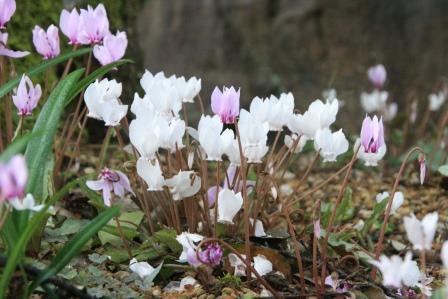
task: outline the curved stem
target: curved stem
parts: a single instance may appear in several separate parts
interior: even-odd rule
[[[424,154],[424,151],[419,147],[414,147],[408,152],[403,161],[401,165],[398,173],[395,180],[385,213],[385,216],[382,224],[378,241],[375,247],[376,248],[375,253],[375,258],[377,261],[380,255],[383,249],[383,245],[384,237],[393,202],[393,199],[397,189],[401,177],[404,171],[406,165],[412,154],[417,151]],[[372,279],[376,278],[377,269],[374,267],[372,270],[371,275]]]
[[[299,272],[300,278],[299,276],[300,282],[300,284],[302,293],[305,293],[305,282],[304,277],[305,277],[303,268],[303,264],[299,246],[296,236],[295,230],[292,223],[288,212],[285,212],[284,214],[286,218],[290,235],[292,239],[296,258],[298,266]]]
[[[260,274],[253,268],[249,259],[249,263],[246,258],[245,260],[242,255],[229,244],[226,242],[218,238],[208,238],[204,239],[198,244],[196,252],[197,257],[200,262],[201,260],[199,254],[200,250],[202,246],[208,243],[216,242],[219,243],[238,257],[245,265],[248,270],[248,274],[253,273],[264,287],[270,291],[275,298],[282,298],[282,296],[277,293],[269,283],[264,280]],[[248,278],[250,277],[249,275]]]

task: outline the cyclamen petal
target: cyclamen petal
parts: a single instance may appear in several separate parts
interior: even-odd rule
[[[263,276],[273,271],[273,264],[264,256],[259,254],[253,257],[254,264],[253,265],[253,266],[256,271],[262,276]],[[254,273],[253,276],[255,276]]]
[[[243,199],[240,193],[235,194],[235,192],[231,190],[227,189],[223,189],[219,192],[218,199],[218,222],[226,224],[233,224],[233,219],[237,213],[242,209]]]
[[[133,258],[130,262],[130,263],[129,267],[131,271],[137,274],[142,280],[146,277],[150,275],[154,272],[155,268],[154,268],[149,264],[146,262],[138,262],[137,259]]]
[[[233,86],[229,88],[223,87],[222,93],[216,86],[211,97],[211,103],[212,111],[217,115],[218,115],[223,123],[230,124],[234,123],[239,111],[240,97],[240,88],[237,92]]]
[[[166,180],[166,186],[169,187],[174,200],[181,200],[185,198],[193,196],[198,193],[201,187],[201,178],[192,171],[179,171],[179,173],[173,177]]]
[[[109,30],[109,23],[107,15],[105,8],[103,4],[99,4],[94,10],[91,6],[88,6],[87,10],[81,8],[80,16],[78,41],[82,44],[96,44],[102,41],[105,36],[110,33]]]
[[[4,29],[7,22],[10,20],[16,9],[16,4],[15,0],[0,0],[0,29]]]
[[[32,112],[37,105],[38,101],[40,98],[42,93],[41,86],[37,83],[35,87],[30,79],[30,78],[25,75],[23,75],[20,82],[18,87],[12,97],[14,105],[16,106],[18,110],[17,114],[21,116],[31,116]]]
[[[4,164],[0,163],[0,202],[4,200],[10,200],[19,197],[19,198],[23,197],[26,183],[28,178],[28,172],[25,159],[22,155],[15,155],[10,159],[8,163]]]
[[[102,65],[106,65],[111,63],[120,59],[124,56],[128,43],[127,37],[125,32],[117,31],[116,35],[109,34],[104,37],[103,41],[103,45],[95,45],[93,51],[94,56]]]
[[[438,213],[434,212],[426,215],[421,221],[416,218],[414,214],[404,217],[404,225],[408,239],[413,245],[413,250],[430,250],[432,246],[432,242],[434,238],[437,226],[438,217]]]
[[[404,201],[404,196],[402,192],[399,191],[395,192],[395,193],[391,208],[391,214],[395,214],[399,207],[400,208]],[[389,192],[385,191],[387,192],[379,193],[376,196],[376,202],[379,203],[389,198],[390,197]]]
[[[345,136],[341,129],[338,131],[333,133],[327,128],[316,131],[315,140],[315,148],[320,154],[323,158],[325,162],[331,162],[336,161],[336,157],[341,154],[345,153],[348,149],[349,145],[348,141]]]
[[[328,101],[324,104],[321,100],[316,100],[310,104],[308,109],[303,115],[299,115],[295,116],[298,129],[295,131],[300,131],[308,138],[313,140],[318,130],[328,128],[336,120],[336,116],[338,111],[338,100]]]
[[[162,191],[164,186],[165,182],[162,171],[159,164],[158,160],[153,161],[149,161],[142,157],[138,159],[136,164],[137,172],[145,181],[147,183],[149,191]]]
[[[443,264],[445,268],[448,268],[448,241],[445,241],[443,244],[441,252],[441,257]]]
[[[71,12],[68,12],[66,9],[62,10],[60,17],[60,21],[59,25],[63,34],[69,38],[69,44],[73,45],[77,45],[79,42],[78,38],[79,34],[80,24],[80,16],[76,8],[73,8]]]
[[[0,32],[0,56],[6,56],[12,58],[20,58],[28,55],[30,53],[26,51],[14,51],[7,48],[6,49],[6,45],[8,38],[8,33],[4,32],[5,33]]]

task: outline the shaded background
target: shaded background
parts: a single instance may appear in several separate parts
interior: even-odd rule
[[[31,30],[35,23],[47,28],[50,23],[58,24],[60,10],[65,7],[105,4],[110,20],[112,31],[125,30],[129,38],[127,57],[135,60],[136,64],[124,68],[114,75],[124,82],[125,90],[124,101],[132,102],[134,90],[143,93],[137,82],[145,67],[152,72],[164,71],[168,74],[202,77],[203,87],[201,95],[208,103],[213,86],[232,85],[241,87],[243,102],[247,104],[254,96],[266,96],[283,91],[293,91],[297,107],[303,110],[314,98],[320,98],[323,90],[333,86],[338,92],[338,98],[346,103],[339,119],[348,117],[349,130],[359,128],[356,117],[363,117],[359,100],[360,91],[372,89],[366,77],[366,69],[373,64],[384,63],[388,72],[388,80],[385,88],[391,92],[389,100],[399,102],[399,113],[404,111],[406,97],[411,90],[417,92],[422,111],[426,106],[427,95],[435,90],[437,82],[446,74],[448,46],[448,0],[348,0],[344,1],[324,0],[143,0],[65,1],[41,0],[37,6],[33,0],[17,0],[17,12],[8,28],[10,32],[10,42],[14,47],[31,50]],[[67,40],[61,37],[61,44]]]

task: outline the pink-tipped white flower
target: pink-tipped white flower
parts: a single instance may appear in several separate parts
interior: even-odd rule
[[[16,198],[22,198],[24,195],[25,186],[28,178],[28,172],[25,160],[22,155],[17,155],[12,157],[8,163],[4,164],[0,163],[0,202],[4,200],[10,200]]]
[[[127,34],[124,32],[117,31],[116,35],[109,34],[104,37],[102,45],[95,45],[93,51],[94,56],[102,65],[106,65],[111,63],[120,59],[124,56],[128,43]]]
[[[424,217],[421,221],[417,219],[414,214],[404,217],[404,225],[408,239],[413,245],[413,250],[431,250],[432,244],[436,232],[438,217],[438,212],[434,212],[426,215]]]
[[[91,189],[95,191],[102,190],[104,204],[107,206],[111,206],[111,193],[112,191],[121,198],[124,198],[126,191],[132,194],[134,194],[131,188],[129,180],[125,174],[119,171],[108,169],[110,168],[104,168],[101,172],[99,180],[90,180],[85,183]]]
[[[81,8],[79,24],[80,28],[78,37],[78,41],[82,44],[88,44],[93,45],[101,42],[105,36],[109,34],[109,23],[107,15],[105,8],[103,4],[99,4],[94,10],[91,6],[88,6],[87,10]]]
[[[198,133],[199,141],[202,147],[207,155],[207,160],[212,161],[221,161],[222,156],[231,145],[234,139],[234,134],[231,129],[227,129],[222,132],[223,127],[223,123],[220,121],[219,116],[216,115],[212,117],[202,115],[198,125]]]
[[[59,26],[62,32],[69,40],[69,44],[71,45],[75,45],[79,44],[79,38],[78,40],[79,35],[80,25],[80,15],[76,8],[73,8],[71,12],[65,9],[61,11]]]
[[[23,116],[31,116],[32,112],[36,107],[39,100],[42,94],[41,86],[37,83],[35,87],[29,77],[25,75],[23,75],[19,84],[12,97],[14,105],[18,108],[18,115]]]
[[[178,260],[179,262],[183,263],[187,262],[194,267],[196,267],[202,264],[197,258],[196,254],[197,246],[204,238],[204,236],[197,234],[183,232],[176,237],[177,242],[182,245],[183,250]]]
[[[391,208],[391,214],[395,214],[399,207],[400,208],[404,201],[404,196],[402,192],[399,191],[395,192],[395,193]],[[390,195],[389,192],[385,191],[386,192],[378,193],[376,196],[376,202],[379,203],[387,199],[389,200]]]
[[[5,33],[0,32],[0,56],[4,56],[12,58],[20,58],[25,56],[29,54],[29,52],[25,51],[15,51],[7,48],[6,45],[8,38],[8,33],[4,32]]]
[[[378,120],[376,115],[372,118],[366,116],[363,122],[361,130],[361,139],[356,142],[355,147],[355,151],[359,145],[358,157],[364,161],[366,166],[376,166],[379,160],[383,158],[386,152],[386,145],[384,139],[384,131],[382,119]]]
[[[179,173],[173,177],[169,179],[167,179],[165,185],[169,187],[174,200],[181,200],[188,197],[194,196],[200,190],[201,186],[201,178],[192,171],[179,171]]]
[[[320,100],[316,100],[311,103],[307,111],[302,115],[295,115],[290,119],[289,128],[294,132],[299,134],[302,133],[307,137],[312,140],[314,139],[317,132],[319,130],[327,128],[336,120],[336,116],[338,112],[338,100],[328,101],[324,103]]]
[[[241,193],[236,193],[232,190],[228,189],[223,189],[219,192],[218,199],[218,222],[226,224],[233,224],[233,219],[237,213],[241,210],[243,202],[243,197],[242,199]]]
[[[211,104],[212,110],[215,114],[219,116],[222,122],[226,124],[230,124],[234,123],[237,116],[238,116],[240,103],[240,88],[237,92],[233,86],[229,88],[223,87],[223,92],[216,86],[211,96]]]
[[[383,254],[378,261],[373,260],[369,261],[380,270],[382,274],[383,278],[383,285],[392,287],[396,288],[400,288],[403,284],[409,287],[414,287],[419,282],[420,276],[420,272],[416,262],[412,260],[412,255],[409,251],[403,260],[400,256],[395,255],[389,258]]]
[[[323,159],[324,162],[332,162],[336,161],[337,156],[344,153],[348,150],[349,145],[348,141],[345,136],[341,128],[339,131],[332,133],[327,127],[316,132],[314,143],[316,151],[319,151],[319,153]]]
[[[126,115],[129,106],[120,104],[118,98],[120,97],[122,90],[122,84],[117,82],[116,80],[109,80],[106,78],[100,81],[97,80],[88,86],[84,94],[84,100],[88,109],[88,117],[103,120],[106,126],[115,126],[119,125],[121,119]]]
[[[43,56],[44,59],[50,59],[55,57],[59,55],[60,51],[59,32],[57,27],[51,24],[46,31],[40,27],[36,25],[33,31],[33,43],[38,53]]]
[[[267,123],[262,123],[255,118],[252,114],[245,110],[241,108],[240,117],[238,123],[239,130],[243,152],[243,156],[247,158],[249,163],[261,163],[262,159],[268,150],[267,141],[267,135],[269,131],[269,127]],[[239,154],[239,148],[238,151]]]
[[[10,20],[16,9],[16,4],[15,0],[0,0],[0,29],[4,29],[7,22]]]
[[[155,270],[149,263],[145,262],[138,262],[137,259],[133,258],[130,262],[129,267],[132,272],[137,274],[142,280],[146,277],[151,275]]]
[[[386,80],[387,75],[385,67],[381,64],[378,64],[378,65],[370,67],[367,72],[369,79],[372,83],[377,89],[381,89],[384,84]]]
[[[294,98],[292,93],[282,93],[279,98],[272,95],[264,100],[256,96],[252,101],[250,105],[250,113],[259,121],[263,123],[266,122],[268,123],[271,131],[281,131],[283,127],[287,125],[290,118],[293,114],[294,106]]]
[[[165,180],[161,169],[158,160],[148,160],[145,158],[141,157],[137,160],[136,167],[138,175],[144,179],[148,186],[148,191],[162,191],[165,183]]]

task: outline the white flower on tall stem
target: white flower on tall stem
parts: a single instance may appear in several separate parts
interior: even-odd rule
[[[218,222],[226,224],[233,224],[233,219],[237,213],[241,210],[243,203],[243,199],[240,192],[236,194],[233,190],[227,189],[222,189],[218,195]]]
[[[324,103],[320,100],[316,100],[311,103],[307,111],[302,115],[295,115],[290,122],[290,127],[297,127],[304,135],[310,139],[314,139],[317,132],[319,130],[327,128],[336,120],[336,116],[338,112],[338,100],[328,101]]]
[[[126,115],[129,106],[120,104],[118,97],[119,98],[122,92],[122,84],[117,82],[116,80],[109,80],[106,78],[100,81],[97,80],[88,86],[84,94],[84,100],[88,109],[88,114],[86,116],[104,121],[106,126],[115,126],[119,125],[121,119]]]
[[[175,118],[168,120],[164,118],[158,118],[157,124],[154,128],[155,135],[157,136],[157,139],[160,146],[161,147],[168,150],[172,153],[184,147],[182,139],[185,133],[185,123],[182,119]]]
[[[336,157],[341,154],[345,153],[348,149],[349,145],[348,141],[345,136],[341,128],[339,131],[332,133],[327,127],[316,132],[314,143],[315,148],[323,158],[323,162],[331,162],[336,161]]]
[[[241,108],[240,117],[238,123],[239,130],[243,152],[244,156],[247,158],[249,163],[261,163],[261,160],[268,151],[267,140],[267,135],[269,131],[269,127],[267,123],[262,123],[255,118],[252,114],[245,110]]]
[[[361,93],[361,104],[363,108],[366,113],[372,113],[376,112],[381,113],[385,120],[388,121],[392,120],[395,116],[398,108],[396,103],[387,104],[388,95],[388,91],[380,91],[376,89],[370,93],[364,93],[366,92]]]
[[[146,158],[140,157],[137,161],[136,166],[137,172],[140,177],[147,183],[149,191],[162,191],[165,183],[165,180],[161,169],[158,160],[147,160]]]
[[[430,250],[432,246],[432,242],[434,238],[436,232],[438,217],[438,212],[434,212],[426,215],[421,221],[417,219],[414,214],[404,217],[404,225],[408,239],[413,245],[413,250]]]
[[[227,129],[222,132],[223,124],[220,119],[219,115],[214,115],[213,117],[202,115],[198,125],[198,131],[199,141],[202,147],[205,151],[207,155],[207,160],[214,161],[221,161],[223,155],[232,144],[234,140],[234,134],[231,129]]]
[[[396,191],[394,196],[391,208],[391,214],[395,214],[399,207],[400,208],[404,201],[404,196],[402,192],[398,191]],[[390,195],[389,192],[385,191],[386,192],[378,193],[376,196],[376,202],[379,203],[383,201],[384,200],[389,199]]]
[[[142,116],[131,121],[129,128],[129,137],[132,144],[137,150],[142,157],[149,159],[155,159],[155,154],[160,146],[159,141],[154,129],[151,130],[147,128],[156,128],[157,126],[158,118],[154,118]]]
[[[191,77],[187,82],[183,76],[181,77],[177,77],[173,75],[169,78],[173,83],[177,89],[182,102],[187,103],[194,103],[193,99],[198,95],[201,90],[201,79],[196,78],[195,76]]]
[[[184,198],[190,197],[196,194],[200,190],[201,186],[201,178],[196,175],[194,171],[179,171],[178,174],[171,178],[166,180],[165,185],[169,187],[174,200],[181,200]]]
[[[281,131],[283,127],[287,125],[290,117],[293,113],[294,107],[294,98],[292,93],[282,93],[279,98],[273,95],[268,98],[264,99],[264,100],[256,96],[252,101],[250,105],[250,112],[256,119],[262,123],[267,122],[269,125],[269,130],[274,131]]]

